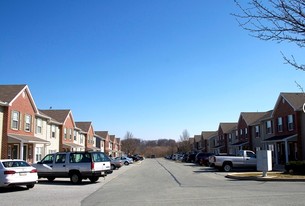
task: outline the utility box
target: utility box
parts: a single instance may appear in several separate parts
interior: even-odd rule
[[[270,150],[261,150],[257,151],[257,170],[263,172],[263,177],[267,176],[267,171],[272,171],[272,155]]]

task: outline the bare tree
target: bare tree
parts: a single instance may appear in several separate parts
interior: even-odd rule
[[[122,143],[122,151],[123,151],[129,155],[132,154],[134,154],[136,150],[140,147],[141,141],[140,139],[134,138],[133,134],[131,132],[127,131],[127,132],[124,137],[125,138],[121,141]]]
[[[182,133],[182,135],[180,135],[180,141],[178,145],[178,148],[179,152],[190,152],[191,148],[189,140],[190,135],[189,134],[188,130],[186,129],[184,129]]]
[[[269,41],[286,42],[293,43],[302,48],[305,46],[305,0],[268,0],[264,1],[260,0],[251,0],[247,1],[247,6],[241,4],[239,0],[234,0],[237,6],[240,8],[241,12],[240,14],[233,14],[237,19],[241,27],[251,33],[251,35],[259,39]],[[282,53],[285,63],[289,64],[298,70],[305,71],[305,65],[297,63],[297,62],[292,54],[289,58]]]

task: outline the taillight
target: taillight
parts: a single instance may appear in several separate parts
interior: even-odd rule
[[[94,170],[94,162],[91,162],[91,170]]]
[[[12,170],[8,170],[4,171],[4,174],[7,175],[11,174],[15,174],[16,172]]]
[[[37,169],[34,169],[29,172],[31,173],[37,173]]]

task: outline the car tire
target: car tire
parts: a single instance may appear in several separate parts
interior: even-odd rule
[[[34,187],[36,185],[34,184],[28,184],[30,185],[26,185],[27,189],[30,189]]]
[[[98,181],[99,177],[91,177],[88,179],[92,182],[90,183],[94,183]]]
[[[111,170],[115,170],[116,169],[115,165],[111,164]]]
[[[130,162],[126,161],[125,160],[124,165],[129,165],[129,163]]]
[[[224,163],[223,168],[222,166],[223,171],[228,172],[230,172],[232,169],[232,164],[230,163]]]
[[[72,173],[71,173],[70,177],[70,181],[74,184],[79,184],[83,181],[82,180],[80,173],[74,172]]]
[[[49,177],[47,178],[49,182],[50,182],[54,181],[55,177]]]

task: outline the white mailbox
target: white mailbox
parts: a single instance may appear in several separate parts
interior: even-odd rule
[[[263,172],[263,177],[267,176],[267,171],[271,171],[272,169],[272,155],[270,150],[260,150],[258,151],[257,152],[257,170]]]

